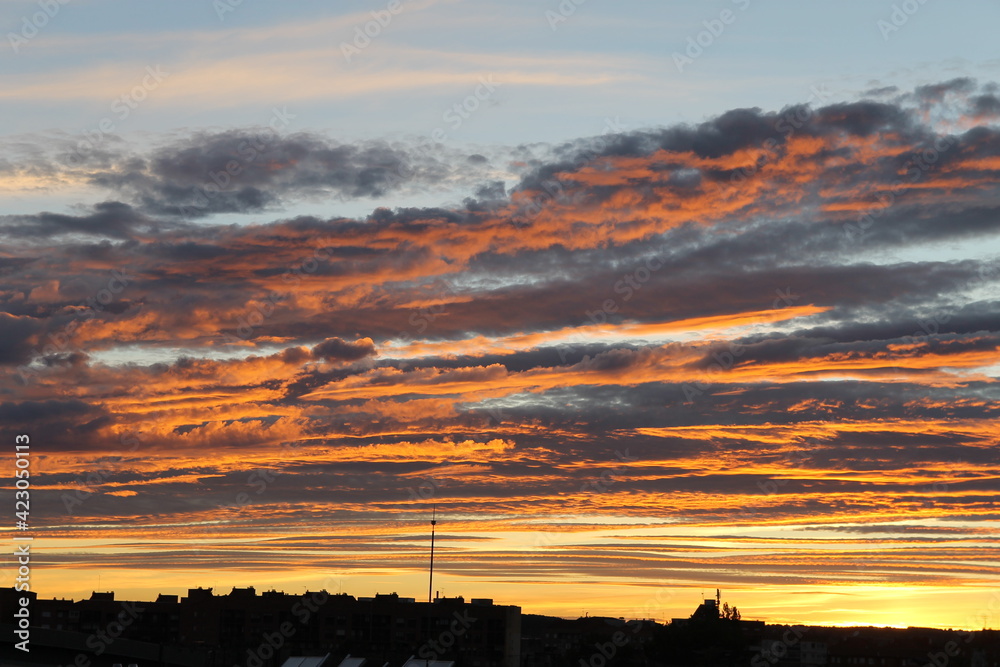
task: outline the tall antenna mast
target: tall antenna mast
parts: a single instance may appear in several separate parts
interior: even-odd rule
[[[436,519],[436,505],[434,505],[432,511],[432,518],[431,523],[432,531],[431,535],[430,556],[429,584],[428,595],[428,602],[433,603],[433,598],[432,594],[433,590],[433,576],[434,554],[435,533]]]

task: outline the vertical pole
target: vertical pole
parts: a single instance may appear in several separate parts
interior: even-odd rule
[[[434,549],[435,537],[436,515],[436,505],[432,511],[432,519],[431,523],[432,529],[430,551],[430,564],[429,579],[428,600],[429,604],[433,602],[432,594],[433,586]]]
[[[428,591],[428,637],[430,637],[432,630],[432,621],[434,616],[432,607],[433,601],[433,574],[434,552],[436,517],[436,505],[432,507],[432,518],[431,523],[432,531],[431,535],[430,556],[429,582]],[[425,661],[425,665],[429,666],[430,660],[429,655]]]

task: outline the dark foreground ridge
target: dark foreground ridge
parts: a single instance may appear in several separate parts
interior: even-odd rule
[[[259,595],[251,586],[215,596],[210,588],[189,589],[187,596],[161,595],[154,601],[117,601],[113,592],[94,592],[88,600],[44,599],[10,588],[0,589],[1,635],[0,666],[97,667],[132,664],[142,667],[629,667],[690,666],[795,667],[849,666],[890,667],[1000,667],[1000,630],[961,631],[920,628],[895,629],[867,627],[845,628],[773,625],[741,618],[741,613],[716,599],[706,599],[690,617],[666,623],[599,617],[571,619],[522,614],[519,606],[496,605],[489,599],[440,598],[426,603],[392,594],[361,597],[319,591],[293,595],[271,590]],[[29,652],[18,648],[16,613],[24,596],[29,597]]]

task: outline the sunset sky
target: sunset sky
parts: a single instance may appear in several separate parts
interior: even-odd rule
[[[435,590],[562,616],[686,617],[717,588],[749,618],[778,622],[979,628],[1000,626],[1000,384],[1000,61],[994,46],[1000,8],[993,2],[729,0],[663,2],[411,0],[352,2],[0,0],[0,109],[0,422],[11,451],[16,433],[31,435],[33,587],[41,597],[86,597],[100,588],[134,600],[199,586],[398,594],[426,599],[429,517],[438,514]],[[9,555],[0,586],[14,585]]]

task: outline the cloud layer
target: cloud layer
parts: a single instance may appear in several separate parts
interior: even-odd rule
[[[7,174],[77,179],[114,197],[73,214],[40,213],[0,219],[0,415],[12,431],[30,433],[39,444],[37,501],[51,537],[93,538],[99,525],[118,524],[115,535],[169,542],[184,536],[281,536],[254,550],[217,547],[229,566],[277,567],[291,549],[312,565],[418,567],[422,556],[390,538],[411,533],[433,503],[462,539],[541,530],[575,536],[512,553],[494,539],[444,552],[444,568],[502,577],[642,577],[761,586],[792,582],[804,586],[869,581],[924,586],[990,585],[999,509],[996,499],[998,386],[1000,106],[993,87],[959,79],[905,93],[882,91],[854,104],[731,110],[702,124],[611,133],[541,150],[513,147],[488,158],[402,144],[343,145],[309,134],[271,133],[254,148],[255,130],[189,136],[141,155],[123,147],[71,161],[55,145],[41,158],[3,164]],[[365,217],[295,217],[244,225],[211,222],[217,213],[278,211],[290,201],[382,197],[386,205]],[[459,206],[390,209],[394,193],[450,180],[473,193]],[[109,566],[132,561],[169,570],[197,563],[201,551],[173,550],[100,556]],[[333,539],[314,522],[317,515],[350,527],[349,548],[317,556],[314,545]],[[879,546],[860,573],[856,561],[872,540]]]

